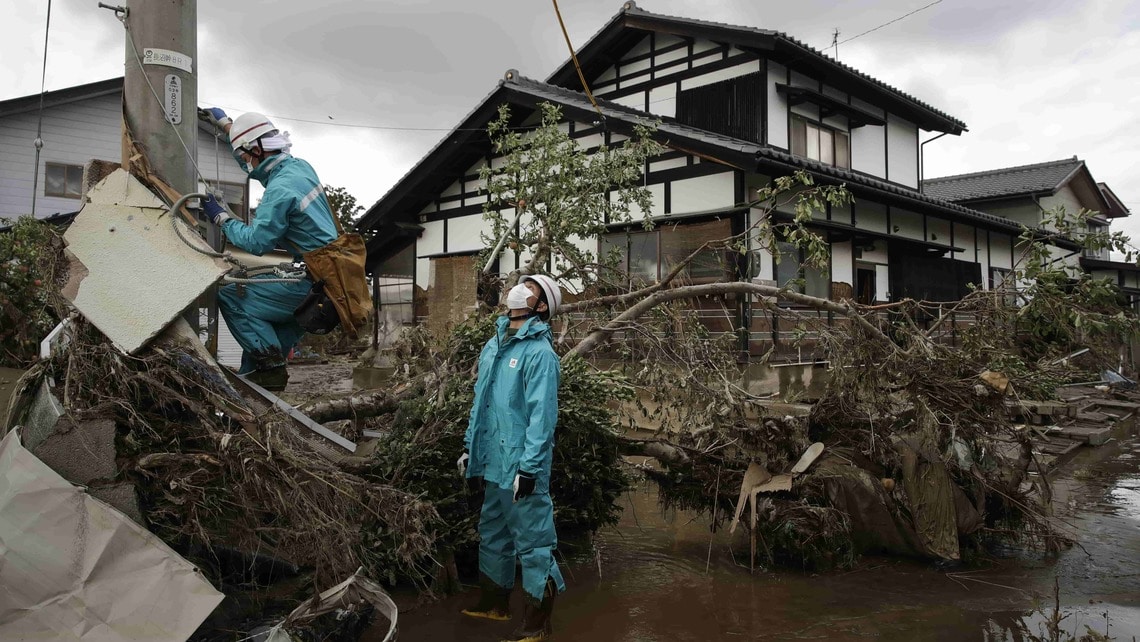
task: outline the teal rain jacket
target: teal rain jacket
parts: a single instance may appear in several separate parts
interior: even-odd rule
[[[337,235],[331,212],[316,172],[307,162],[283,152],[270,157],[249,174],[264,185],[265,190],[252,221],[249,225],[231,218],[221,226],[228,240],[242,249],[260,256],[278,246],[290,252],[296,262],[301,260],[301,254],[323,247],[336,239]]]
[[[548,494],[558,407],[557,397],[560,378],[560,361],[552,346],[552,335],[549,325],[536,317],[529,318],[512,337],[507,336],[508,317],[500,317],[497,322],[497,334],[487,342],[480,355],[474,401],[465,438],[469,459],[466,477],[484,477],[486,482],[504,488],[511,488],[518,471],[533,473],[536,478],[535,494]]]

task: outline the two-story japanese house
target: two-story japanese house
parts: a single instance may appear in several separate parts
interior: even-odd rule
[[[854,197],[853,205],[819,212],[811,226],[829,241],[830,260],[826,270],[806,269],[795,259],[778,261],[761,247],[727,272],[716,265],[694,268],[689,280],[760,279],[785,284],[794,280],[805,293],[821,297],[849,297],[868,304],[907,297],[936,301],[957,300],[974,284],[986,287],[991,270],[1012,268],[1020,223],[920,192],[922,132],[962,134],[966,124],[902,91],[870,77],[781,32],[654,14],[626,1],[620,12],[581,48],[576,57],[604,116],[604,125],[584,92],[575,67],[570,60],[541,82],[510,71],[470,114],[362,217],[361,226],[377,232],[369,247],[369,267],[380,273],[407,275],[417,290],[416,317],[455,320],[476,301],[471,255],[484,248],[482,212],[487,197],[478,178],[480,167],[495,162],[484,127],[507,102],[515,113],[533,113],[543,101],[561,106],[567,131],[587,149],[629,137],[638,121],[660,120],[656,136],[668,150],[649,164],[644,182],[653,195],[653,231],[614,225],[606,238],[586,239],[588,249],[619,246],[631,277],[652,280],[705,241],[740,233],[768,210],[750,207],[757,189],[776,177],[806,169],[818,183],[844,184]],[[753,354],[780,340],[782,330],[761,306],[726,298],[720,329],[746,336]],[[503,273],[520,265],[520,258],[507,248],[499,258]]]

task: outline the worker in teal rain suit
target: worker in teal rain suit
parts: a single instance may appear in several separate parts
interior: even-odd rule
[[[549,319],[561,304],[561,293],[556,281],[544,275],[524,276],[507,295],[508,316],[498,318],[496,335],[485,344],[479,359],[475,397],[465,438],[466,451],[457,462],[473,491],[484,490],[479,526],[479,565],[482,590],[478,604],[462,612],[468,616],[498,620],[510,620],[509,599],[515,580],[516,558],[521,562],[523,588],[527,597],[524,621],[510,641],[533,641],[545,639],[551,630],[550,618],[555,594],[566,587],[553,555],[557,542],[549,490],[561,363],[553,349]]]
[[[234,245],[259,256],[279,246],[290,252],[294,262],[301,262],[303,253],[323,247],[336,239],[337,232],[322,185],[314,170],[308,163],[289,154],[291,143],[264,115],[250,112],[231,120],[220,108],[200,110],[201,116],[229,135],[235,159],[250,176],[261,183],[265,190],[252,222],[247,224],[230,216],[213,196],[204,203],[204,211]],[[239,373],[271,390],[282,390],[287,382],[286,357],[305,332],[294,318],[293,313],[313,285],[307,278],[298,283],[279,282],[246,285],[228,284],[218,289],[219,308],[228,327],[243,350]],[[273,278],[272,273],[259,278]]]

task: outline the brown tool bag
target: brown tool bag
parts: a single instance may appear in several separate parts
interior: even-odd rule
[[[372,312],[372,303],[365,272],[366,250],[363,238],[358,233],[345,233],[336,215],[331,214],[339,236],[327,245],[302,255],[309,275],[314,285],[308,296],[294,312],[299,323],[308,331],[323,335],[336,326],[327,306],[331,303],[344,333],[353,339],[363,330]],[[333,209],[329,203],[330,214]]]

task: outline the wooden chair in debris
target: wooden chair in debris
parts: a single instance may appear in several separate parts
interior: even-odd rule
[[[750,527],[750,570],[755,571],[756,546],[758,536],[767,554],[771,558],[771,552],[757,531],[759,513],[765,512],[772,500],[766,498],[758,506],[758,495],[791,490],[793,479],[806,471],[824,450],[824,444],[816,442],[809,447],[791,469],[786,473],[773,476],[762,466],[753,461],[745,473],[729,533],[734,533],[744,509],[746,499],[751,506]]]

